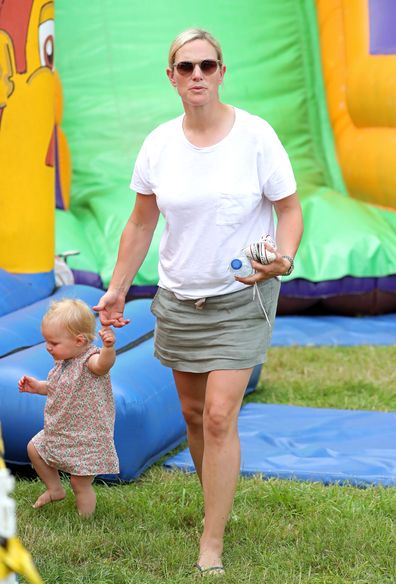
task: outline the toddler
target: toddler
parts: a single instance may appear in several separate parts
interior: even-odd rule
[[[95,474],[115,474],[119,472],[119,465],[113,438],[114,430],[115,410],[109,372],[115,361],[115,335],[109,327],[105,327],[99,332],[103,345],[101,349],[91,344],[95,337],[95,317],[86,303],[76,299],[63,299],[52,304],[42,320],[42,334],[46,342],[46,348],[56,362],[45,382],[26,375],[21,378],[18,385],[21,392],[33,393],[47,396],[44,414],[44,429],[34,436],[28,444],[27,451],[33,466],[47,488],[32,507],[39,508],[49,503],[63,499],[66,494],[60,479],[59,470],[70,473],[70,480],[79,514],[86,517],[94,512],[96,505],[96,496],[92,484]]]

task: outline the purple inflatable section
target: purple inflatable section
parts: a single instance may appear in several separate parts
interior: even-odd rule
[[[103,289],[103,283],[101,278],[98,273],[88,271],[78,270],[72,270],[74,278],[74,283],[77,284],[91,286],[97,288]]]
[[[308,311],[321,312],[345,315],[372,315],[396,312],[396,276],[388,276],[380,278],[356,278],[347,276],[338,280],[330,280],[315,283],[307,280],[297,279],[282,284],[278,308],[278,314],[293,314]]]
[[[61,209],[65,209],[64,204],[62,196],[62,192],[60,178],[59,156],[58,143],[57,132],[55,129],[54,134],[55,146],[54,150],[55,154],[55,188],[56,204],[56,208]]]
[[[350,294],[363,294],[378,290],[396,294],[396,276],[388,276],[381,278],[356,278],[348,276],[338,280],[331,280],[314,283],[303,279],[296,279],[282,284],[282,295],[300,298],[325,298],[331,296]]]
[[[370,54],[375,55],[391,55],[396,54],[396,0],[369,0],[369,14],[370,36]]]

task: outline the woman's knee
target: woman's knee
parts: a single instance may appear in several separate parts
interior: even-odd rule
[[[223,439],[236,430],[237,426],[237,419],[234,419],[234,416],[230,415],[224,407],[225,406],[213,404],[207,407],[204,417],[204,429],[206,434],[216,439]]]
[[[202,427],[202,419],[204,406],[204,402],[187,398],[184,398],[180,400],[183,417],[188,427],[191,428],[198,427],[198,426]]]
[[[198,428],[198,427],[202,428],[203,420],[203,406],[197,404],[187,403],[182,403],[182,412],[184,419],[186,423],[189,428]]]
[[[202,419],[205,400],[205,393],[208,374],[199,374],[175,371],[173,372],[179,397],[183,416],[186,423],[190,429],[194,429],[200,427],[202,428]]]

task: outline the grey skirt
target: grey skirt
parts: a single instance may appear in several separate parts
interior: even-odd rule
[[[180,300],[170,291],[159,288],[152,302],[151,311],[156,317],[156,325],[154,338],[155,354],[162,364],[178,371],[199,373],[222,369],[240,369],[253,367],[265,361],[267,349],[270,345],[281,281],[275,278],[258,283],[255,295],[254,288],[250,286],[234,293],[210,297],[204,301]]]

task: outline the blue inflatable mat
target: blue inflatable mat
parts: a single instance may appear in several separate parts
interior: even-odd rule
[[[15,312],[10,313],[0,317],[0,357],[10,354],[14,351],[36,345],[43,342],[43,338],[40,331],[41,319],[51,303],[55,300],[59,300],[63,298],[79,298],[85,301],[91,306],[97,304],[104,291],[89,286],[81,285],[71,285],[69,286],[63,286],[55,291],[53,295],[22,308]]]
[[[367,486],[373,484],[380,484],[386,486],[396,485],[396,413],[312,408],[294,406],[250,403],[242,408],[239,418],[239,426],[242,453],[241,466],[241,474],[247,476],[259,474],[266,478],[272,477],[305,481],[313,481],[325,483],[349,483],[356,486]],[[188,449],[166,460],[165,466],[169,468],[175,467],[191,473],[194,469]]]
[[[131,320],[131,324],[115,331],[117,356],[116,362],[111,372],[112,384],[116,407],[115,442],[120,462],[120,472],[118,476],[106,475],[105,480],[134,480],[151,464],[179,444],[185,438],[185,426],[171,370],[163,366],[154,357],[153,339],[155,320],[150,310],[151,299],[137,299],[125,305],[125,316]],[[80,297],[92,306],[99,300],[102,291],[86,286],[72,286],[63,288],[53,296],[0,318],[0,330],[3,334],[0,349],[0,417],[5,447],[5,461],[17,465],[29,464],[26,449],[27,442],[43,427],[44,396],[20,394],[17,387],[18,379],[25,373],[44,380],[53,366],[53,360],[47,351],[40,330],[41,319],[49,304],[56,297]],[[249,391],[253,390],[258,381],[261,367],[257,366],[253,371],[249,384]],[[99,318],[96,327],[100,328]]]
[[[83,300],[91,307],[97,303],[103,294],[103,290],[83,285],[62,286],[51,296],[7,315],[0,317],[0,359],[15,352],[27,349],[44,342],[41,333],[41,320],[51,303],[62,298],[78,298]],[[127,303],[125,309],[125,316],[131,320],[131,325],[116,330],[116,351],[124,351],[131,348],[131,343],[136,341],[141,342],[143,335],[152,335],[155,323],[154,317],[150,311],[151,299],[139,299]],[[98,318],[97,331],[102,327]]]
[[[384,315],[367,317],[327,316],[278,316],[276,319],[273,334],[272,346],[288,346],[292,345],[307,346],[345,346],[368,345],[391,345],[396,344],[396,313]]]

